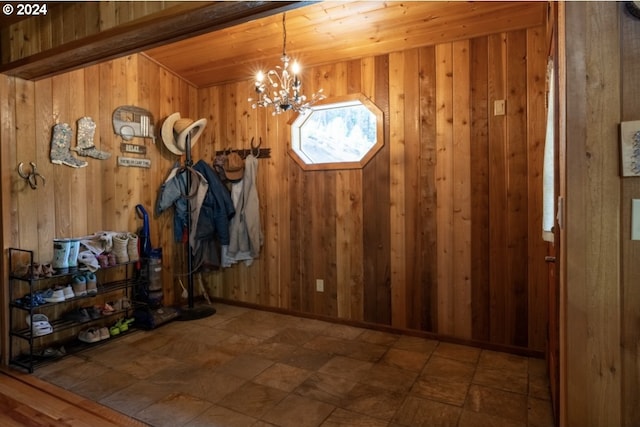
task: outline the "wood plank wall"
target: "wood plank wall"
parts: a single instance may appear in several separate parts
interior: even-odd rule
[[[0,87],[15,104],[3,104],[2,116],[16,127],[2,125],[1,143],[15,141],[8,150],[10,167],[35,159],[52,193],[29,189],[13,170],[4,186],[12,198],[5,243],[36,250],[42,262],[52,257],[51,240],[111,229],[135,231],[141,224],[134,211],[138,202],[153,210],[155,193],[175,159],[161,144],[147,143],[152,170],[115,167],[120,139],[112,133],[111,115],[116,106],[134,104],[150,110],[159,124],[171,112],[210,120],[205,133],[194,149],[194,156],[212,163],[216,149],[248,147],[252,137],[261,138],[273,156],[259,162],[258,185],[265,242],[260,258],[249,267],[241,265],[202,277],[209,294],[217,297],[312,314],[431,332],[457,337],[542,351],[546,341],[545,247],[540,238],[541,151],[544,132],[537,121],[544,114],[545,32],[544,26],[310,68],[304,78],[306,91],[322,88],[330,97],[360,92],[372,99],[385,113],[385,147],[361,170],[303,172],[287,154],[289,118],[251,109],[248,100],[252,84],[246,81],[197,90],[140,54],[34,82],[3,76]],[[56,120],[74,122],[85,114],[97,120],[99,148],[114,153],[110,161],[89,160],[89,167],[80,170],[50,164],[48,157],[51,127]],[[179,302],[180,287],[177,283],[184,271],[184,254],[173,241],[171,212],[151,217],[152,243],[164,250],[165,302]],[[493,116],[493,99],[506,99],[506,116]],[[316,279],[324,279],[325,292],[315,292]]]
[[[546,52],[546,28],[538,27],[327,65],[308,70],[303,78],[306,92],[322,88],[329,97],[359,92],[372,99],[385,114],[385,146],[362,170],[302,171],[287,154],[288,134],[287,117],[273,117],[269,112],[252,110],[246,100],[250,95],[250,81],[199,89],[199,114],[217,124],[205,136],[218,150],[224,147],[247,148],[252,137],[261,138],[272,151],[272,158],[260,161],[258,179],[265,241],[261,257],[250,268],[240,264],[221,273],[203,276],[210,292],[217,297],[314,314],[432,332],[467,339],[518,346],[542,351],[545,345],[547,313],[545,246],[541,239],[541,183]],[[493,100],[505,99],[507,107],[505,116],[493,116]],[[316,292],[316,279],[324,280],[324,292]]]
[[[141,55],[134,55],[33,82],[0,74],[0,115],[2,119],[0,138],[2,167],[3,253],[11,246],[34,250],[37,262],[50,262],[53,254],[52,238],[85,236],[102,230],[137,232],[143,221],[136,215],[135,206],[142,203],[151,216],[151,239],[154,246],[166,248],[167,260],[172,258],[172,223],[167,216],[158,219],[153,217],[157,189],[176,159],[159,141],[155,146],[150,139],[135,138],[130,142],[147,145],[147,155],[152,165],[151,169],[118,167],[116,160],[123,140],[113,132],[112,115],[116,107],[124,105],[136,105],[150,110],[159,127],[160,120],[176,110],[188,116],[197,110],[197,94],[194,88]],[[56,122],[69,122],[75,134],[71,145],[75,147],[76,121],[84,116],[92,117],[97,125],[94,141],[99,149],[113,154],[109,160],[77,157],[89,162],[88,167],[76,169],[50,163],[50,145],[52,128]],[[47,180],[34,191],[17,173],[17,164],[23,162],[28,166],[31,161],[36,163],[38,170]],[[167,262],[163,271],[169,284],[165,290],[169,302],[174,298],[172,282],[175,263]],[[3,264],[3,308],[7,303],[7,263],[6,258]],[[2,310],[5,332],[8,318],[6,310]]]
[[[566,254],[568,258],[566,274],[566,291],[567,305],[564,329],[566,355],[564,359],[565,403],[561,417],[561,425],[578,425],[591,426],[616,425],[628,427],[640,425],[640,327],[640,294],[638,290],[640,245],[631,239],[631,200],[640,197],[640,181],[635,177],[620,178],[619,122],[640,119],[640,22],[625,11],[625,3],[593,2],[578,3],[566,2],[566,82],[567,106],[566,158],[567,180]]]

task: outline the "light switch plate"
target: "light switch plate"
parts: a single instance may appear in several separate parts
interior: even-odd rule
[[[494,103],[494,114],[495,116],[504,115],[505,113],[505,101],[506,100],[503,99],[499,100],[495,100]]]
[[[640,240],[640,199],[632,199],[631,225],[631,240]]]

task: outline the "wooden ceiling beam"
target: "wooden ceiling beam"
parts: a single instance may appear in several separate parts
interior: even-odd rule
[[[255,1],[251,2],[185,2],[165,10],[96,34],[85,37],[15,61],[0,65],[0,73],[18,77],[29,80],[36,80],[111,59],[165,44],[178,41],[208,32],[225,28],[309,4],[309,1]]]

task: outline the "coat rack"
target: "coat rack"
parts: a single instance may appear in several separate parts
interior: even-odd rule
[[[183,321],[201,319],[215,314],[216,310],[212,306],[206,305],[194,306],[194,291],[193,266],[193,250],[188,238],[187,245],[187,292],[188,290],[187,307],[180,308],[180,313],[177,319]],[[185,170],[190,170],[193,166],[193,161],[191,155],[191,135],[187,134],[185,141]],[[190,215],[191,209],[190,197],[186,197],[187,225],[187,236],[191,236],[191,227],[193,226]],[[186,194],[191,194],[191,174],[187,172],[186,179]]]

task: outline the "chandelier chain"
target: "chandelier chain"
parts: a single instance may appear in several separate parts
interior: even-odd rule
[[[286,23],[285,19],[286,15],[286,13],[283,13],[282,25],[283,29],[283,56],[286,56],[286,44],[287,40]]]

